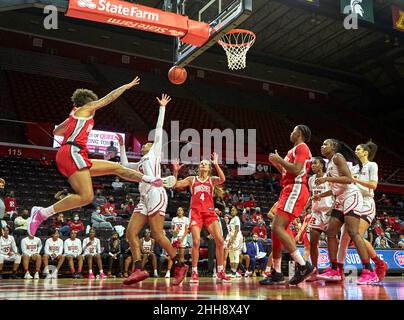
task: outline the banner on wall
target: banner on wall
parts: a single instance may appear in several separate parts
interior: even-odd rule
[[[356,13],[359,20],[360,19],[369,22],[374,23],[374,19],[373,0],[340,0],[340,5],[341,13],[345,14],[349,14]]]
[[[118,152],[118,157],[120,154],[120,148],[118,140],[116,138],[116,133],[112,132],[96,130],[92,130],[89,135],[87,146],[88,150],[92,153],[96,153],[105,155],[107,153],[107,149],[110,145],[112,140],[114,147],[116,147]],[[59,148],[63,140],[63,136],[54,136],[53,144],[53,148]],[[123,137],[125,142],[125,133],[120,133]]]
[[[404,6],[403,8],[397,7],[399,6],[392,5],[392,14],[393,28],[399,31],[404,32]]]

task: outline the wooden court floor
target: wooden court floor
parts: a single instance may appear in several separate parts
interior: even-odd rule
[[[344,283],[338,284],[327,284],[322,281],[311,283],[303,283],[296,287],[287,285],[271,287],[258,285],[259,278],[253,278],[234,280],[230,283],[223,284],[211,278],[201,278],[199,285],[190,285],[188,277],[181,286],[170,286],[170,279],[158,278],[150,278],[141,283],[130,286],[124,286],[121,279],[90,280],[86,279],[75,280],[71,279],[42,280],[0,280],[0,300],[7,300],[185,300],[189,299],[194,300],[253,300],[257,299],[262,300],[404,300],[404,277],[387,277],[381,284],[358,286],[353,279],[346,279]]]

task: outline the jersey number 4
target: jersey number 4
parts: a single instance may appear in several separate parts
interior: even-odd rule
[[[202,193],[200,197],[200,200],[204,201],[205,200],[204,193]]]

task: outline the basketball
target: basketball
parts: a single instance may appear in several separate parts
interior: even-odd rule
[[[171,83],[178,85],[182,84],[186,81],[187,77],[187,73],[186,69],[181,67],[173,66],[169,71],[168,73],[168,77]]]

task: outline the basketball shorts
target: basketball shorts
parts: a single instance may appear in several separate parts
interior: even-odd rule
[[[86,149],[81,149],[74,145],[62,145],[58,151],[56,157],[56,163],[59,170],[64,176],[68,178],[76,172],[85,168],[91,169],[92,163],[88,157],[88,153]]]
[[[187,237],[184,237],[184,238],[181,243],[180,243],[178,247],[181,248],[186,248],[187,244]],[[172,244],[175,243],[181,239],[183,235],[179,236],[181,237],[176,237],[172,238],[171,242]]]
[[[229,255],[230,263],[233,264],[238,264],[240,260],[240,255],[241,251],[239,250],[234,250],[230,249],[229,251]]]
[[[93,253],[85,252],[87,253],[83,253],[83,257],[86,258],[89,256],[90,256],[94,257],[98,255],[98,253]]]
[[[327,229],[330,218],[330,216],[323,212],[312,212],[312,219],[310,223],[310,228],[325,232]]]
[[[295,218],[299,217],[306,205],[309,198],[309,193],[307,185],[298,183],[300,184],[293,184],[285,186],[282,190],[279,197],[278,202],[277,209],[277,215],[281,211],[291,215]]]
[[[14,254],[10,256],[8,255],[0,254],[0,264],[3,264],[5,261],[17,263],[19,264],[21,261],[21,256],[17,254]]]
[[[372,224],[376,214],[376,209],[375,202],[373,198],[374,197],[363,197],[363,203],[362,208],[360,211],[361,215],[361,219],[362,219],[369,223],[369,225]]]
[[[71,254],[64,254],[65,257],[69,257],[69,256],[75,259],[77,259],[80,255],[79,254],[75,254],[69,253]]]
[[[140,200],[134,210],[134,213],[139,212],[146,216],[150,216],[157,212],[159,212],[160,215],[165,216],[166,208],[167,208],[168,200],[167,194],[164,188],[152,188],[145,194],[140,196]]]
[[[201,229],[204,224],[207,229],[214,221],[219,221],[218,217],[214,211],[203,212],[199,212],[197,209],[191,208],[190,213],[190,229],[195,226],[196,226]]]
[[[336,197],[335,202],[334,210],[341,212],[345,215],[351,212],[353,212],[354,215],[361,216],[361,214],[363,203],[363,199],[362,195],[359,190],[356,190],[352,191],[346,192]]]

